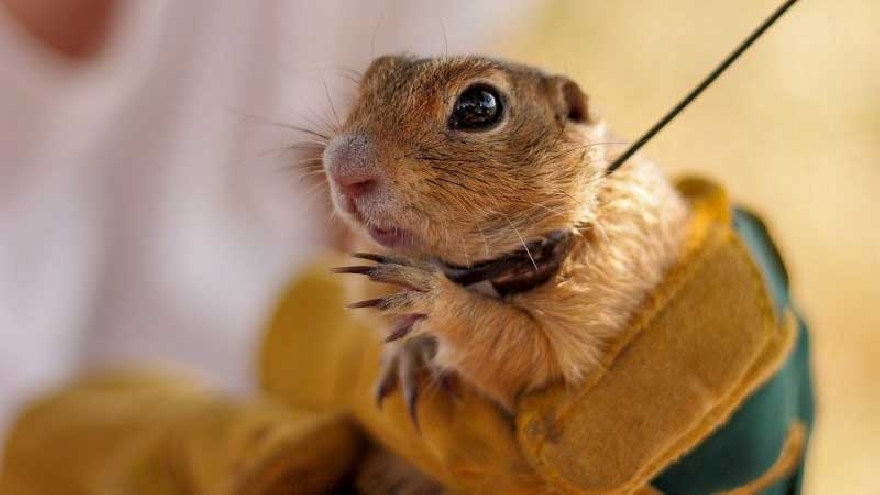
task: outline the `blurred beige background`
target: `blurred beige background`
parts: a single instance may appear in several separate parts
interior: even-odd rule
[[[808,480],[808,494],[880,495],[880,303],[880,207],[880,41],[877,34],[880,5],[876,0],[804,0],[720,81],[645,149],[672,173],[697,171],[723,181],[735,199],[753,206],[765,216],[789,264],[796,296],[811,323],[819,409]],[[578,81],[617,131],[630,138],[640,135],[780,3],[775,0],[709,2],[698,0],[649,1],[555,0],[542,9],[537,29],[524,36],[514,32],[498,46],[499,53],[568,74]]]

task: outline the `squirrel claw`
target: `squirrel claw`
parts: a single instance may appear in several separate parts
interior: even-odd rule
[[[395,374],[383,372],[383,373],[378,382],[375,393],[376,397],[376,404],[377,408],[381,409],[383,402],[398,386],[398,378]]]
[[[451,398],[457,402],[461,402],[461,396],[459,392],[454,374],[450,372],[440,372],[436,379],[438,386],[442,390]]]
[[[436,343],[432,337],[418,335],[396,343],[392,347],[388,347],[384,359],[384,364],[377,383],[376,392],[377,406],[381,407],[383,401],[395,390],[399,388],[408,413],[416,431],[421,432],[421,426],[418,414],[418,404],[423,394],[425,385],[431,377],[437,387],[458,400],[458,395],[453,385],[455,380],[454,374],[436,367],[432,362],[436,349]],[[404,319],[415,322],[423,318],[423,314],[410,314]]]
[[[388,261],[390,257],[368,253],[357,252],[350,255],[355,258],[363,259],[380,263],[384,263]]]
[[[416,430],[420,432],[420,425],[417,410],[418,401],[420,397],[422,378],[423,378],[420,372],[427,364],[424,353],[422,349],[424,340],[416,339],[415,342],[410,342],[404,343],[399,352],[398,371],[402,395],[413,425]]]
[[[362,274],[367,274],[374,268],[370,266],[345,266],[343,267],[337,267],[332,269],[332,273],[339,273]]]
[[[417,322],[428,317],[423,313],[414,313],[405,316],[397,323],[393,330],[384,340],[385,343],[393,342],[405,337],[411,333],[416,322]]]
[[[437,268],[431,265],[412,260],[387,256],[362,253],[354,253],[354,257],[376,262],[375,266],[360,265],[339,267],[332,270],[334,273],[363,275],[375,282],[395,285],[411,291],[426,293],[436,286],[435,279],[442,274]]]
[[[377,298],[368,300],[360,301],[346,305],[346,309],[352,309],[371,308],[375,307],[381,309],[382,309],[386,302],[384,298]]]

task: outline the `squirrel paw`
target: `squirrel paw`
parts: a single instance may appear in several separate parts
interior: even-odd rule
[[[451,284],[439,268],[431,264],[405,258],[361,253],[355,253],[353,257],[375,262],[368,266],[349,266],[333,269],[337,273],[348,273],[364,275],[372,281],[396,285],[404,290],[382,297],[358,302],[348,305],[348,309],[363,308],[374,308],[394,318],[390,332],[384,340],[388,346],[383,355],[383,365],[376,388],[377,405],[399,387],[413,423],[418,431],[417,404],[426,383],[434,384],[452,396],[457,397],[454,387],[455,376],[453,372],[440,368],[434,361],[438,342],[419,324],[428,318],[439,298],[443,284]]]
[[[433,360],[436,350],[436,342],[434,338],[426,335],[417,335],[387,347],[383,355],[383,361],[376,387],[376,398],[378,407],[395,389],[400,388],[411,419],[417,431],[420,427],[417,411],[417,404],[426,385],[438,387],[454,398],[458,397],[455,387],[455,376],[453,372],[438,367]]]
[[[401,317],[395,326],[395,330],[388,336],[388,341],[396,340],[405,336],[410,332],[418,321],[425,319],[438,298],[440,289],[444,283],[449,283],[441,269],[428,263],[403,258],[361,253],[355,253],[353,257],[377,262],[370,266],[350,266],[333,269],[337,273],[350,273],[364,275],[372,281],[396,285],[404,290],[380,298],[361,301],[348,305],[348,309],[367,308],[374,308],[388,315]]]

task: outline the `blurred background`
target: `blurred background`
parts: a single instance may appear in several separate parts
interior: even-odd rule
[[[73,374],[93,367],[142,362],[189,368],[229,390],[247,391],[254,342],[281,286],[327,242],[319,189],[297,179],[297,162],[311,155],[283,150],[293,144],[309,147],[308,139],[277,123],[320,127],[344,111],[354,89],[350,71],[361,71],[375,54],[405,51],[421,54],[480,52],[523,61],[575,78],[618,133],[631,138],[641,134],[777,5],[776,0],[709,2],[694,0],[571,0],[407,2],[402,1],[326,2],[141,2],[102,0],[0,0],[0,340],[0,427],[27,398]],[[880,494],[880,393],[880,225],[876,203],[880,190],[880,47],[875,33],[880,3],[873,0],[804,0],[696,103],[644,150],[672,173],[697,172],[723,182],[734,199],[753,207],[766,218],[787,261],[797,299],[811,324],[820,418],[811,449],[807,494]]]

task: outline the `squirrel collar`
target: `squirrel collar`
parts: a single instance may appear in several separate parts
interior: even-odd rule
[[[546,282],[555,275],[568,250],[570,234],[564,231],[556,231],[543,238],[524,246],[524,249],[515,251],[494,259],[482,261],[470,266],[455,266],[442,261],[438,263],[448,279],[460,285],[503,297],[509,295],[528,291]]]

